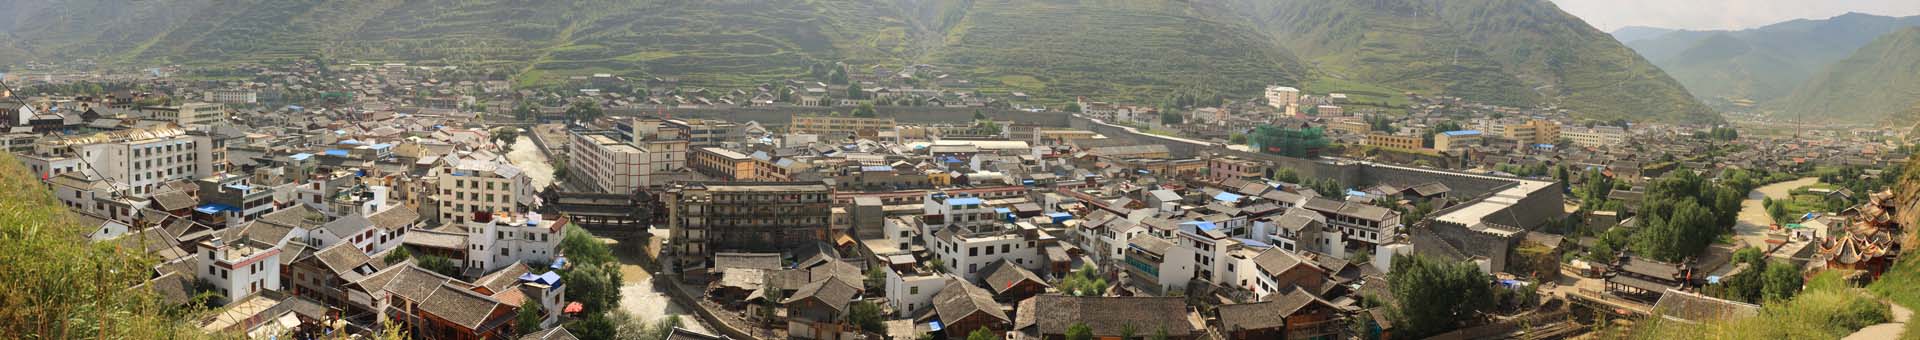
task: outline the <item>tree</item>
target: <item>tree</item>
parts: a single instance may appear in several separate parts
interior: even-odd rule
[[[1762,279],[1763,285],[1761,297],[1766,301],[1782,301],[1792,297],[1800,291],[1804,283],[1804,279],[1796,267],[1790,264],[1776,262],[1767,266]]]
[[[850,323],[867,332],[879,334],[886,334],[887,330],[881,306],[875,303],[867,301],[860,301],[854,303],[850,308],[848,319]]]
[[[388,264],[398,263],[404,261],[410,257],[410,251],[404,246],[396,247],[383,258],[383,261]]]
[[[616,258],[612,254],[606,243],[580,228],[567,228],[558,247],[560,252],[577,264],[586,265],[596,265],[616,262]]]
[[[880,266],[874,266],[867,271],[864,283],[867,291],[877,291],[884,288],[886,277],[886,271]]]
[[[1248,135],[1241,133],[1235,133],[1230,135],[1229,139],[1229,143],[1233,144],[1238,145],[1246,144],[1248,140]]]
[[[583,313],[591,315],[600,314],[606,312],[619,304],[621,294],[619,290],[621,284],[619,271],[616,264],[605,264],[593,265],[581,263],[577,263],[572,269],[561,272],[562,279],[567,288],[565,292],[567,300],[579,302],[583,305]]]
[[[1068,103],[1065,107],[1065,112],[1076,113],[1082,113],[1083,109],[1076,101],[1072,103]]]
[[[1171,339],[1167,329],[1163,326],[1157,328],[1153,334],[1147,339],[1152,340],[1166,340]]]
[[[1490,283],[1492,279],[1470,263],[1448,263],[1415,255],[1395,255],[1392,269],[1388,275],[1389,288],[1398,300],[1398,317],[1404,322],[1396,322],[1410,339],[1451,331],[1463,321],[1477,318],[1482,311],[1489,309],[1494,301]]]
[[[416,266],[450,277],[460,277],[461,273],[458,267],[447,258],[430,255],[417,256]]]
[[[988,116],[986,116],[982,110],[976,109],[973,114],[972,119],[976,121],[985,120],[989,120]]]
[[[999,340],[1001,338],[995,334],[989,329],[985,327],[977,328],[968,334],[967,340]]]
[[[850,84],[847,89],[847,98],[855,100],[865,99],[865,94],[863,90],[859,84]]]
[[[538,111],[531,100],[520,100],[512,112],[515,119],[521,121],[530,121],[536,119],[538,116]]]
[[[581,121],[591,121],[604,116],[604,112],[598,103],[594,101],[589,100],[587,101],[578,101],[571,104],[565,113],[569,119]]]
[[[516,335],[525,335],[537,330],[540,330],[544,312],[540,303],[537,299],[528,299],[522,301],[515,319]]]
[[[1175,125],[1183,123],[1184,119],[1184,116],[1180,114],[1172,112],[1163,112],[1161,115],[1161,120],[1162,124],[1167,125]]]
[[[852,113],[853,117],[869,118],[876,117],[877,113],[873,104],[871,103],[861,103]]]
[[[571,333],[577,337],[584,340],[608,340],[616,338],[618,326],[608,315],[596,313],[594,314],[588,314],[583,318],[567,323],[564,327]]]
[[[564,180],[568,178],[569,174],[566,158],[561,158],[552,160],[550,165],[554,170],[554,178],[557,180]]]
[[[1084,323],[1075,323],[1068,328],[1064,334],[1065,339],[1070,340],[1092,340],[1093,338],[1092,331],[1089,326]]]

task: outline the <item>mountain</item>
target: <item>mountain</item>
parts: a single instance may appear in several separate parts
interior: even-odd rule
[[[1856,13],[1850,13],[1827,19],[1790,21],[1752,29],[1732,31],[1673,31],[1654,37],[1628,41],[1628,45],[1665,70],[1694,94],[1723,109],[1745,108],[1733,103],[1770,102],[1792,93],[1829,65],[1846,57],[1875,38],[1904,27],[1920,25],[1920,16],[1899,18]]]
[[[635,77],[672,76],[691,84],[732,87],[809,74],[812,65],[842,61],[855,66],[931,64],[970,80],[983,91],[1022,91],[1054,99],[1085,95],[1132,101],[1158,101],[1173,93],[1208,92],[1251,98],[1269,84],[1299,84],[1314,92],[1347,92],[1358,98],[1398,98],[1402,92],[1449,95],[1518,106],[1553,104],[1599,118],[1717,119],[1683,89],[1610,36],[1540,0],[710,0],[577,1],[495,0],[151,0],[145,1],[73,0],[57,2],[0,2],[0,54],[10,45],[33,58],[94,58],[110,64],[214,64],[318,56],[380,62],[452,63],[512,73],[520,85],[554,84],[572,74],[611,73]]]
[[[1652,38],[1676,31],[1678,31],[1674,29],[1640,26],[1625,26],[1610,33],[1616,40],[1625,43],[1631,43],[1635,41]]]
[[[1719,119],[1666,74],[1609,36],[1544,0],[1378,0],[1354,1],[1294,0],[1272,1],[1242,0],[1220,2],[1225,5],[1211,9],[1220,15],[1236,17],[1262,29],[1317,68],[1321,78],[1380,85],[1423,93],[1443,93],[1510,105],[1554,104],[1592,118],[1652,118],[1670,120],[1715,121]]]
[[[1914,75],[1920,75],[1920,27],[1910,27],[1879,37],[1844,59],[1835,63],[1785,99],[1781,105],[1785,115],[1808,120],[1859,122],[1891,120],[1909,122],[1920,106],[1920,78]]]

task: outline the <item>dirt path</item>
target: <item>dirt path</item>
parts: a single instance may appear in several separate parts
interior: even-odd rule
[[[1898,304],[1890,303],[1892,310],[1893,318],[1892,322],[1869,326],[1845,337],[1841,340],[1864,340],[1895,339],[1899,338],[1904,331],[1907,323],[1913,315],[1913,311]]]
[[[1808,177],[1795,180],[1772,184],[1760,187],[1748,193],[1747,199],[1742,202],[1735,229],[1735,238],[1746,244],[1764,248],[1768,237],[1767,232],[1773,221],[1764,208],[1763,201],[1766,197],[1777,200],[1789,197],[1792,189],[1812,185],[1818,183],[1818,177]]]
[[[711,333],[711,329],[687,307],[674,303],[664,289],[671,289],[665,282],[654,283],[652,273],[640,264],[647,259],[641,258],[642,254],[615,250],[616,254],[622,263],[621,270],[623,281],[620,307],[637,318],[653,323],[670,316],[679,316],[683,328],[700,332]],[[655,236],[648,239],[649,244],[646,251],[657,252],[659,240],[667,238],[666,230],[654,230]]]

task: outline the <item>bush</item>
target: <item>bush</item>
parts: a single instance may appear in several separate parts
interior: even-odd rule
[[[1768,302],[1757,316],[1739,319],[1690,324],[1657,318],[1645,319],[1633,329],[1633,338],[1648,339],[1838,339],[1863,327],[1891,321],[1891,312],[1888,307],[1869,296],[1852,290],[1844,283],[1839,272],[1829,271],[1818,275],[1807,285],[1808,289],[1790,300],[1779,300]]]

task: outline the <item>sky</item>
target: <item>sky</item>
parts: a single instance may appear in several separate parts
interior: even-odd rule
[[[1851,12],[1857,12],[1890,16],[1905,16],[1920,15],[1920,0],[1551,0],[1563,10],[1579,17],[1600,30],[1610,32],[1625,26],[1641,26],[1698,30],[1713,29],[1746,29],[1796,19],[1823,19]]]

